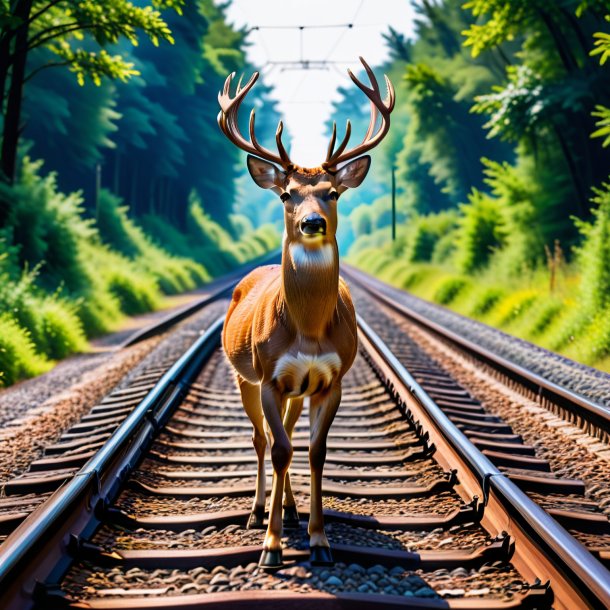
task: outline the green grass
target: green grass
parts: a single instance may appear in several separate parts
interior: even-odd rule
[[[10,385],[23,378],[38,375],[50,369],[52,364],[48,359],[38,353],[29,333],[18,325],[16,321],[6,314],[1,314],[0,319],[0,387]]]
[[[555,290],[551,293],[548,272],[544,269],[534,270],[517,277],[497,279],[497,271],[491,269],[472,275],[464,275],[444,266],[427,263],[410,264],[403,260],[391,259],[386,250],[372,248],[359,251],[347,261],[387,282],[425,299],[445,306],[459,313],[480,321],[541,346],[602,370],[610,371],[610,310],[605,310],[591,315],[574,296],[578,291],[580,277],[574,268],[566,268],[556,282]]]

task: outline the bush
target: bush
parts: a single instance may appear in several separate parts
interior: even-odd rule
[[[35,163],[26,158],[23,163],[20,179],[13,186],[0,181],[0,196],[10,204],[11,212],[12,242],[18,244],[19,268],[41,266],[37,282],[51,293],[61,286],[71,292],[85,290],[90,283],[90,278],[80,256],[79,244],[96,239],[96,233],[92,221],[83,219],[83,200],[80,193],[64,194],[57,191],[56,178],[53,173],[43,178],[39,175],[42,162]]]
[[[440,239],[455,228],[456,224],[456,215],[452,212],[445,212],[426,216],[417,217],[412,220],[405,250],[406,260],[410,262],[427,262],[431,261],[436,247]]]
[[[524,314],[534,303],[538,296],[537,292],[530,290],[522,290],[513,293],[504,298],[494,310],[494,316],[495,324],[501,328],[509,324]]]
[[[198,201],[193,199],[190,210],[189,233],[184,235],[159,218],[149,218],[161,243],[169,243],[171,248],[160,247],[129,215],[121,199],[104,190],[100,194],[98,211],[99,223],[85,218],[81,193],[64,194],[58,191],[54,174],[40,176],[40,164],[25,158],[19,179],[12,186],[0,181],[0,196],[9,203],[11,212],[8,226],[0,231],[0,383],[5,385],[47,370],[53,360],[87,348],[86,338],[112,329],[124,314],[140,314],[159,306],[161,293],[175,293],[194,288],[211,278],[203,265],[193,260],[196,255],[210,264],[216,275],[225,272],[235,264],[263,254],[279,246],[281,237],[275,227],[268,225],[254,229],[243,216],[233,216],[234,229],[241,237],[236,239],[205,213]]]
[[[402,283],[402,287],[407,289],[415,287],[423,282],[428,278],[429,274],[428,270],[422,269],[417,269],[411,271],[407,274]]]
[[[598,312],[583,333],[578,342],[577,356],[585,363],[590,364],[610,356],[610,309],[606,309]]]
[[[528,334],[533,337],[538,337],[546,331],[554,320],[558,317],[565,308],[565,304],[558,300],[550,300],[539,304],[534,311],[530,312],[528,326]]]
[[[262,255],[279,247],[281,243],[281,235],[272,224],[263,225],[247,233],[242,232],[250,225],[248,220],[240,215],[233,215],[232,220],[236,223],[232,229],[238,236],[237,240],[206,213],[197,197],[192,195],[187,217],[187,231],[185,235],[156,216],[147,216],[142,219],[143,226],[150,235],[170,253],[186,258],[195,260],[207,276],[217,276],[226,273],[237,265]]]
[[[52,359],[59,359],[64,358],[73,353],[86,350],[87,343],[82,323],[77,314],[77,307],[64,301],[49,297],[42,302],[39,312],[44,340],[44,353]]]
[[[493,287],[485,289],[476,297],[471,310],[473,316],[477,317],[487,314],[506,294],[504,290]]]
[[[174,294],[192,289],[210,279],[205,269],[200,265],[188,258],[176,258],[154,243],[145,233],[127,214],[128,208],[122,205],[122,199],[103,189],[99,198],[97,225],[103,242],[118,252],[135,262],[138,267],[155,278],[161,290],[167,294]]]
[[[50,368],[51,364],[48,360],[36,353],[35,347],[27,331],[20,327],[15,320],[11,319],[7,314],[0,314],[0,386],[7,386],[25,377],[29,377],[43,373]]]
[[[431,259],[431,262],[438,264],[444,264],[451,261],[454,257],[457,249],[457,244],[459,236],[459,230],[454,229],[441,236],[435,244]]]
[[[455,300],[458,295],[463,292],[466,287],[469,286],[470,282],[464,278],[456,277],[452,277],[443,281],[437,289],[434,295],[434,301],[444,305],[448,304]]]
[[[592,201],[598,206],[592,210],[594,218],[591,223],[578,221],[577,224],[584,238],[582,246],[576,250],[579,264],[582,273],[581,286],[581,300],[586,310],[595,312],[607,308],[610,304],[610,184],[604,184],[603,189],[594,189],[595,195]]]
[[[505,239],[503,218],[498,203],[493,199],[475,189],[469,196],[469,204],[460,206],[462,213],[459,223],[460,227],[458,236],[457,263],[459,270],[468,273],[482,268],[487,265],[495,249],[501,247]]]

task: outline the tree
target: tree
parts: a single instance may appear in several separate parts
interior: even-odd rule
[[[145,6],[138,6],[127,0],[76,1],[72,0],[4,0],[0,5],[0,22],[2,26],[0,37],[0,104],[3,114],[3,133],[0,166],[5,180],[12,182],[15,176],[24,83],[35,74],[27,74],[28,56],[32,50],[44,47],[52,57],[47,63],[36,68],[36,72],[48,67],[62,65],[74,72],[81,85],[88,79],[99,85],[103,76],[124,81],[138,73],[120,54],[111,55],[106,48],[124,39],[137,45],[141,33],[157,45],[161,39],[172,43],[171,33],[158,9],[171,8],[179,11],[183,0],[153,0]],[[0,204],[0,226],[4,225],[9,211],[5,202]]]
[[[559,148],[572,181],[571,200],[562,202],[565,209],[587,216],[589,207],[588,200],[590,188],[606,177],[610,156],[606,151],[600,153],[591,146],[589,135],[594,129],[592,116],[595,106],[610,100],[610,91],[607,86],[607,72],[590,56],[600,54],[603,63],[608,41],[604,33],[596,33],[595,50],[592,38],[602,19],[599,11],[604,4],[602,0],[549,2],[542,0],[472,0],[463,6],[478,20],[464,31],[465,45],[471,48],[475,58],[511,41],[519,46],[518,65],[508,66],[506,82],[493,88],[492,93],[478,96],[473,111],[488,114],[490,137],[499,137],[514,143],[527,143],[528,153],[536,155],[545,148],[549,159],[552,151]]]

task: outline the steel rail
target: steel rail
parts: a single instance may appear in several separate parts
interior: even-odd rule
[[[67,556],[67,548],[79,536],[91,533],[98,521],[99,510],[107,506],[132,468],[152,441],[154,435],[179,403],[189,385],[195,378],[219,343],[224,316],[214,322],[174,364],[99,450],[71,480],[53,494],[50,499],[33,512],[0,546],[0,608],[6,610],[30,608],[34,604],[39,583],[57,577],[64,572],[70,560]]]
[[[524,386],[537,395],[540,400],[545,399],[565,409],[577,417],[583,418],[598,429],[600,433],[610,441],[610,409],[583,396],[519,365],[433,321],[392,298],[388,292],[392,288],[379,280],[353,267],[349,266],[342,269],[345,275],[366,292],[395,311],[420,325],[442,339],[447,340],[475,358]]]
[[[114,499],[131,471],[185,394],[187,388],[219,344],[222,321],[220,317],[187,351],[162,378],[101,448],[74,477],[22,523],[0,548],[0,608],[8,610],[28,608],[45,598],[36,595],[47,591],[48,584],[59,580],[71,562],[70,547],[89,537],[98,525],[106,508]],[[533,573],[545,577],[552,574],[553,589],[562,608],[581,607],[610,607],[610,573],[560,525],[534,503],[476,448],[428,395],[365,321],[358,317],[360,341],[371,362],[399,398],[404,415],[428,433],[445,465],[460,464],[460,484],[465,490],[468,486],[461,478],[474,480],[469,490],[479,490],[486,506],[484,519],[491,519],[494,526],[500,521],[518,542],[516,552],[523,564],[534,564]],[[493,507],[497,514],[487,518]],[[536,559],[526,555],[531,550]],[[577,599],[579,606],[569,605]],[[47,582],[43,588],[36,582]]]
[[[392,378],[387,380],[404,402],[405,409],[416,422],[419,405],[434,424],[443,440],[475,476],[480,485],[485,505],[497,500],[506,513],[505,523],[513,527],[517,525],[517,537],[525,537],[529,544],[533,541],[548,563],[545,569],[550,573],[560,573],[564,580],[558,587],[556,582],[554,590],[559,602],[566,588],[572,587],[575,593],[592,608],[610,607],[610,572],[579,542],[514,484],[476,448],[461,430],[455,425],[398,360],[388,347],[362,318],[358,316],[361,343],[382,375],[384,366],[392,372]],[[569,603],[562,607],[571,608]],[[404,395],[406,391],[412,400]]]

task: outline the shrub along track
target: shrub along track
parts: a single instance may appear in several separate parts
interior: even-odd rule
[[[284,569],[272,575],[256,569],[263,532],[244,529],[253,494],[255,461],[250,439],[251,431],[219,345],[220,319],[166,373],[167,363],[142,373],[131,385],[110,396],[65,436],[27,474],[7,487],[5,516],[31,503],[34,494],[48,493],[68,481],[20,524],[0,549],[0,607],[101,608],[198,607],[205,604],[224,607],[415,607],[420,608],[599,607],[610,605],[609,574],[599,560],[603,553],[588,551],[516,487],[479,449],[489,450],[493,428],[503,435],[502,444],[520,445],[500,423],[484,417],[427,358],[414,358],[410,364],[422,387],[364,322],[360,323],[361,354],[345,380],[343,401],[330,435],[324,487],[327,528],[337,563],[333,568],[309,566],[305,527],[287,533]],[[307,414],[303,415],[294,437],[293,483],[303,520],[308,516]],[[554,496],[574,493],[573,485],[552,488]]]

